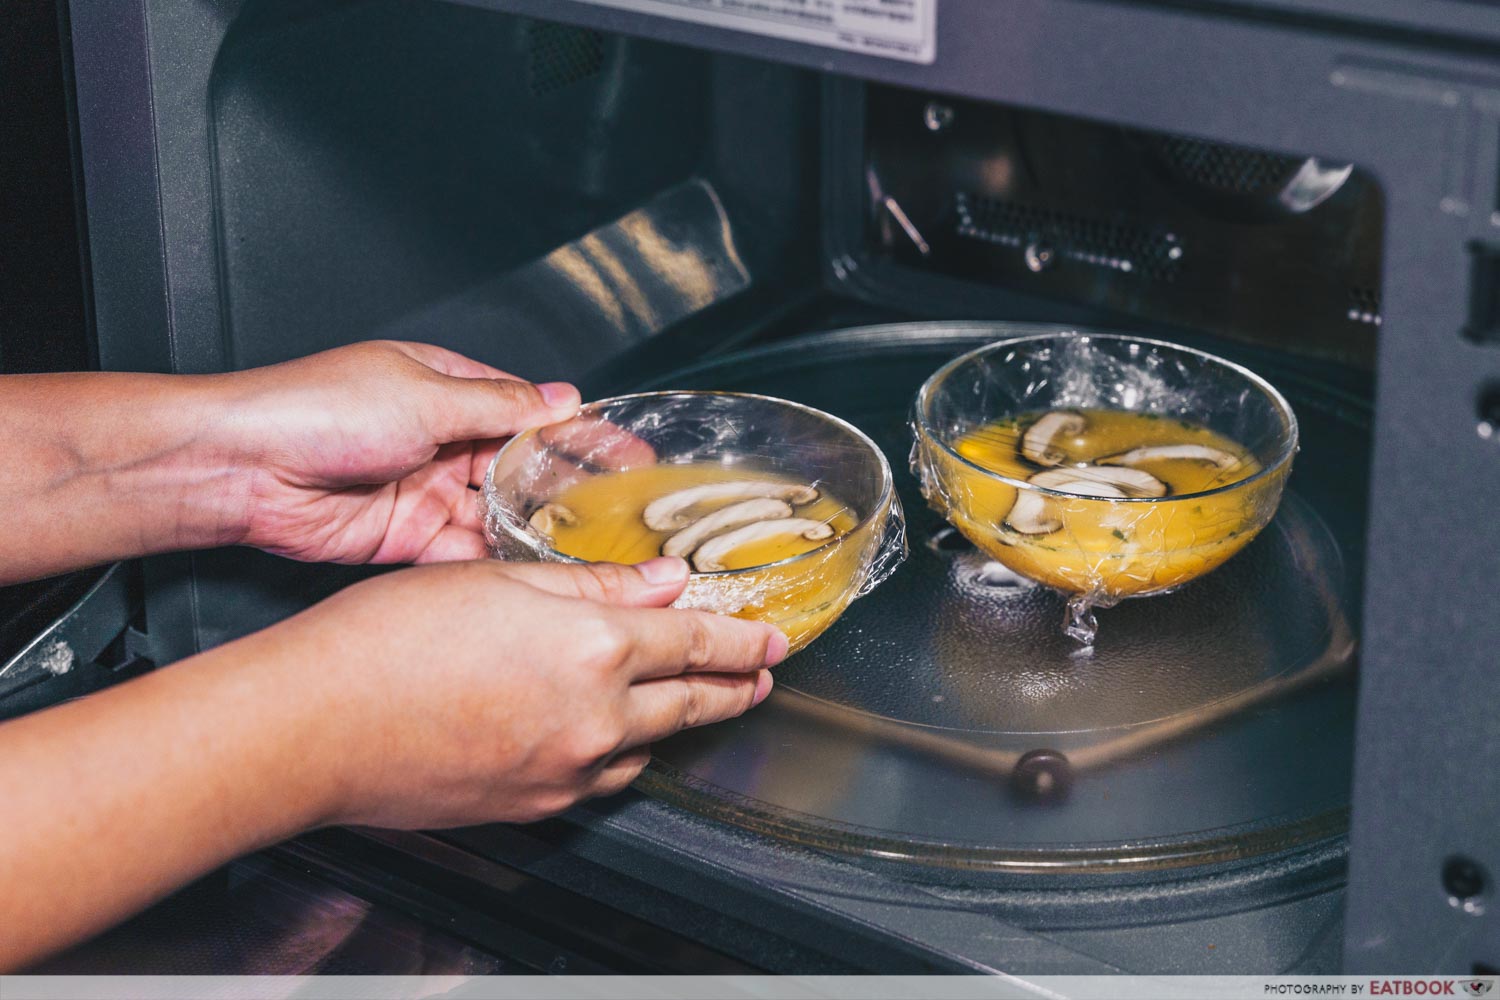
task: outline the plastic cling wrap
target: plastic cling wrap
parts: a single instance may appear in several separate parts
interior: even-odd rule
[[[837,619],[851,601],[869,592],[893,572],[906,555],[904,522],[885,457],[863,433],[832,416],[792,402],[756,395],[697,392],[658,392],[619,397],[590,404],[573,420],[520,435],[502,449],[489,469],[482,497],[487,538],[494,556],[513,560],[634,563],[661,554],[684,556],[695,569],[676,605],[770,622],[787,633],[793,652],[805,646]]]
[[[1093,610],[1132,597],[1168,592],[1218,567],[1246,546],[1274,515],[1297,448],[1297,425],[1289,405],[1274,388],[1248,370],[1196,350],[1120,335],[1079,332],[1036,336],[998,342],[957,358],[931,376],[919,394],[914,415],[912,465],[928,502],[980,549],[1016,573],[1072,595],[1064,629],[1082,644],[1092,646],[1097,626]]]

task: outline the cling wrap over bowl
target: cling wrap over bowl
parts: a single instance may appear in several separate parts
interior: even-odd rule
[[[1297,423],[1288,404],[1274,388],[1247,369],[1194,349],[1128,336],[1081,331],[1004,340],[963,355],[938,370],[921,388],[913,414],[912,468],[929,503],[982,551],[1018,574],[1072,595],[1064,630],[1084,645],[1092,645],[1096,632],[1095,607],[1108,607],[1125,598],[1169,592],[1218,567],[1246,546],[1274,515],[1297,447]],[[1210,488],[1182,494],[1143,495],[1117,489],[1107,496],[1078,495],[1079,483],[1133,464],[1119,455],[1095,460],[1102,464],[1036,461],[1036,440],[1027,447],[1024,432],[1052,413],[1079,419],[1096,410],[1136,413],[1166,429],[1178,421],[1186,434],[1199,426],[1243,448],[1246,466]],[[1026,468],[1005,474],[974,460],[981,448],[1004,449]],[[1013,435],[989,430],[997,421],[1020,420]]]
[[[797,403],[747,393],[661,392],[617,397],[588,404],[574,420],[521,434],[506,445],[491,464],[480,499],[487,540],[493,555],[504,560],[582,562],[554,548],[551,537],[531,523],[538,510],[589,477],[659,465],[714,464],[729,480],[784,477],[825,491],[849,509],[855,523],[846,533],[802,555],[747,569],[693,573],[676,606],[771,622],[787,633],[793,651],[802,648],[833,622],[851,601],[870,592],[893,573],[907,554],[904,520],[885,457],[867,436],[842,420]]]

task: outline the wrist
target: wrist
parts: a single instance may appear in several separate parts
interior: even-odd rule
[[[125,394],[131,412],[118,415],[134,424],[128,447],[102,456],[98,466],[110,496],[157,511],[154,536],[144,541],[147,551],[199,549],[241,543],[248,529],[253,463],[238,442],[234,410],[223,376],[149,376],[139,386],[139,392]]]
[[[194,537],[182,540],[181,548],[201,548],[243,544],[251,528],[255,479],[262,462],[254,447],[253,427],[246,433],[247,420],[231,388],[235,375],[193,377],[186,402],[191,408],[194,423],[192,435],[183,441],[174,486],[183,505],[184,523]]]
[[[231,738],[217,741],[225,750],[224,770],[242,777],[242,819],[255,842],[244,849],[259,847],[314,829],[337,823],[346,811],[348,750],[356,735],[340,731],[346,697],[341,699],[328,658],[298,619],[291,620],[217,648],[165,670],[198,675],[195,679],[183,678],[186,686],[201,685],[202,701],[215,703],[208,715],[219,719]]]
[[[172,550],[235,543],[242,540],[248,507],[250,465],[240,460],[231,444],[234,421],[219,378],[115,373],[4,376],[0,390],[0,425],[8,436],[9,462],[0,472],[0,507],[5,510],[10,532],[0,542],[0,583],[41,577],[93,565]]]

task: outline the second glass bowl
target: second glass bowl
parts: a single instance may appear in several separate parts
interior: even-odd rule
[[[1287,401],[1265,380],[1239,365],[1190,348],[1126,335],[1077,332],[1039,335],[1001,341],[962,355],[935,372],[921,388],[915,405],[913,467],[929,502],[980,550],[1024,577],[1073,595],[1065,628],[1077,641],[1092,644],[1096,624],[1091,610],[1126,598],[1168,592],[1218,567],[1246,546],[1275,514],[1297,447],[1297,421]],[[1083,444],[1091,420],[1117,439],[1111,454],[1085,458],[1065,452],[1068,441]],[[1171,467],[1171,462],[1201,466],[1188,480],[1196,487],[1177,491],[1144,470]],[[1161,463],[1163,455],[1197,456]],[[1142,448],[1155,448],[1141,461]]]
[[[610,398],[586,405],[575,419],[521,434],[505,445],[489,467],[483,494],[487,540],[500,558],[566,562],[604,561],[635,562],[663,553],[688,557],[697,568],[676,605],[765,621],[781,627],[795,653],[832,625],[849,603],[889,576],[905,555],[904,523],[888,463],[878,447],[862,432],[840,419],[798,403],[752,394],[701,392],[653,392]],[[710,547],[714,538],[727,536],[738,520],[710,522],[709,516],[735,502],[772,507],[770,526],[830,521],[837,535],[807,551],[752,543],[739,549],[739,561]],[[693,507],[672,512],[651,501],[665,496],[702,497]],[[702,525],[701,539],[684,530]]]

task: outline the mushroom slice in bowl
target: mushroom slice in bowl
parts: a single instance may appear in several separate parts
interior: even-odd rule
[[[697,548],[692,557],[694,567],[700,572],[717,572],[726,569],[724,559],[735,550],[746,545],[779,537],[799,538],[816,541],[832,538],[835,532],[833,526],[825,522],[804,518],[787,518],[753,523],[713,537]]]
[[[1142,470],[1125,467],[1085,466],[1049,469],[1030,477],[1027,483],[1056,492],[1103,499],[1126,499],[1132,497],[1161,497],[1167,491],[1164,483]],[[1047,534],[1060,529],[1061,523],[1047,494],[1021,489],[1005,521],[1012,529],[1023,534]]]
[[[697,505],[713,502],[730,502],[762,497],[779,499],[796,506],[812,503],[819,495],[817,489],[808,485],[791,484],[774,480],[737,480],[732,482],[712,483],[680,490],[657,499],[647,506],[642,515],[647,527],[656,531],[677,531],[697,519],[691,512]]]
[[[783,500],[767,497],[760,497],[731,504],[693,522],[663,542],[661,553],[666,556],[687,557],[704,542],[718,535],[753,523],[791,518],[793,508]]]
[[[1005,520],[1006,524],[1017,532],[1034,535],[1047,534],[1059,530],[1062,525],[1047,494],[1024,489],[1018,491],[1016,500]],[[1056,491],[1076,494],[1082,496],[1113,499],[1123,499],[1127,495],[1118,488],[1106,482],[1066,477],[1071,470],[1048,470],[1062,475],[1044,482],[1036,483],[1037,479],[1050,473],[1042,473],[1028,481]]]
[[[1220,469],[1228,469],[1243,462],[1242,458],[1224,450],[1201,444],[1171,444],[1139,447],[1125,452],[1096,459],[1096,464],[1111,466],[1133,466],[1144,462],[1164,460],[1185,460],[1211,463]]]
[[[1057,466],[1067,458],[1064,452],[1053,446],[1053,440],[1062,435],[1079,435],[1088,427],[1084,415],[1073,411],[1058,410],[1048,412],[1033,422],[1023,435],[1021,443],[1021,452],[1023,457],[1036,464],[1044,466]]]
[[[1166,485],[1159,479],[1143,470],[1126,466],[1081,465],[1073,467],[1046,470],[1031,477],[1028,482],[1034,485],[1059,492],[1077,493],[1087,496],[1108,495],[1070,488],[1068,484],[1077,484],[1115,487],[1125,497],[1163,497],[1167,491]]]
[[[528,519],[531,526],[542,534],[550,538],[554,535],[556,527],[560,525],[570,527],[578,524],[578,517],[568,506],[554,502],[548,502],[539,507]]]

